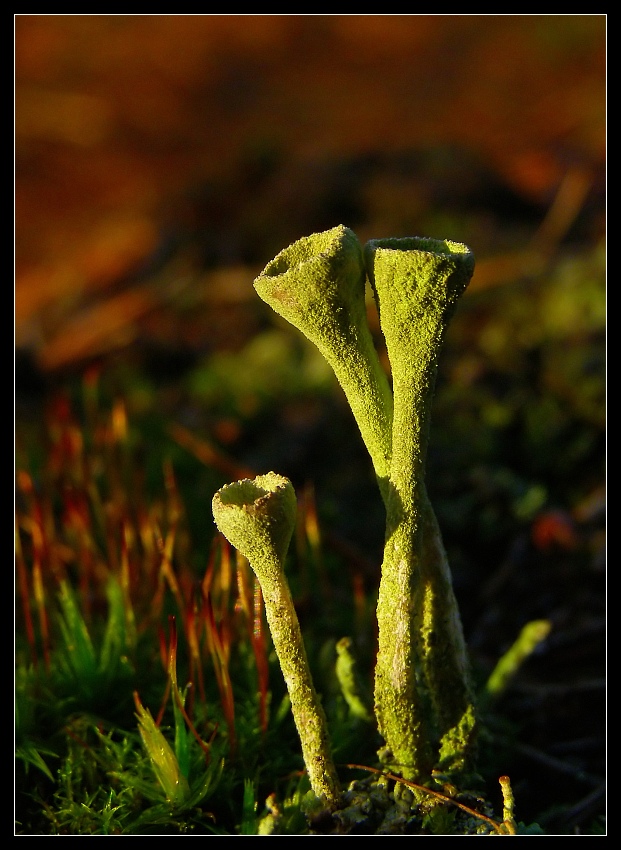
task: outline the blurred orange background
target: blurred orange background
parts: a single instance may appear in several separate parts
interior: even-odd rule
[[[241,219],[260,247],[250,259],[259,269],[282,246],[271,222],[275,214],[290,220],[290,239],[304,235],[303,195],[309,183],[307,164],[346,160],[370,153],[453,148],[474,154],[523,202],[549,208],[570,172],[581,198],[603,182],[606,133],[606,17],[602,15],[19,15],[15,16],[15,213],[16,239],[15,320],[16,346],[32,351],[43,369],[53,369],[120,343],[153,308],[156,288],[133,285],[148,278],[170,230],[215,231],[218,244],[209,254],[211,267],[242,268],[250,261],[234,234]],[[280,207],[269,212],[254,190],[272,157],[279,161]],[[386,211],[373,224],[406,228],[412,218]],[[229,276],[225,285],[251,292],[252,273]],[[400,197],[398,185],[387,205],[415,206],[416,198]],[[374,232],[370,236],[402,235]]]

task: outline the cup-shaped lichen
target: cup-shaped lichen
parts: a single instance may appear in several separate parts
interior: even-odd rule
[[[386,742],[383,759],[409,779],[425,781],[434,767],[453,774],[465,769],[474,735],[475,719],[468,674],[466,649],[444,546],[425,485],[425,465],[438,358],[449,319],[472,274],[475,259],[463,243],[420,238],[373,240],[362,249],[354,233],[343,225],[299,240],[278,254],[255,280],[255,288],[262,299],[312,341],[330,364],[345,393],[373,463],[387,511],[387,528],[377,611],[379,636],[375,689],[375,708],[378,727]],[[367,322],[365,287],[368,274],[378,308],[392,373],[392,390],[381,366]]]
[[[377,303],[391,367],[394,400],[386,541],[377,610],[379,637],[375,693],[378,724],[394,763],[409,779],[426,779],[433,764],[430,737],[415,670],[421,665],[436,713],[435,721],[442,739],[440,761],[447,768],[462,758],[474,720],[468,681],[464,640],[446,559],[425,486],[425,468],[431,410],[438,360],[449,318],[472,275],[475,261],[470,250],[461,243],[421,238],[370,240],[364,251],[368,273]]]
[[[284,571],[284,563],[296,521],[296,496],[290,480],[272,472],[252,480],[246,479],[223,487],[214,496],[212,506],[216,526],[235,548],[247,558],[261,586],[269,628],[291,701],[292,712],[301,742],[304,760],[313,792],[330,808],[337,807],[340,796],[338,777],[331,756],[325,715],[313,683],[297,617]]]
[[[218,528],[232,545],[250,562],[254,570],[259,569],[263,577],[278,581],[283,571],[282,567],[296,523],[297,503],[293,487],[287,478],[272,472],[252,480],[246,479],[222,487],[215,495],[213,501],[214,517]]]
[[[347,398],[374,466],[383,495],[387,493],[386,486],[389,473],[392,412],[392,399],[388,382],[379,360],[368,325],[365,298],[366,270],[361,246],[354,232],[341,225],[330,230],[304,237],[283,250],[269,263],[254,282],[255,289],[263,300],[314,343],[332,368]]]

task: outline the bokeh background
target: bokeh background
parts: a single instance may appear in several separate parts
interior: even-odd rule
[[[33,469],[42,453],[41,414],[52,395],[98,376],[104,393],[123,396],[150,475],[161,475],[161,455],[171,456],[184,491],[199,570],[213,527],[205,518],[213,491],[239,471],[276,469],[315,493],[327,547],[360,565],[373,588],[381,555],[383,521],[369,467],[342,397],[321,359],[257,299],[251,281],[277,252],[301,236],[343,223],[361,239],[419,234],[467,242],[477,257],[476,272],[451,329],[439,380],[428,481],[446,538],[468,639],[477,664],[485,672],[529,619],[544,617],[554,622],[553,635],[530,664],[505,708],[521,743],[506,756],[524,819],[538,817],[559,830],[581,829],[602,817],[604,796],[604,645],[606,16],[566,15],[16,15],[15,20],[15,363],[17,462]]]
[[[232,273],[248,266],[248,279],[292,239],[343,221],[362,237],[443,232],[451,215],[463,241],[469,238],[481,263],[474,284],[498,281],[499,271],[488,272],[483,261],[530,242],[562,188],[566,227],[582,214],[583,238],[601,238],[605,137],[605,17],[600,15],[295,16],[21,15],[16,18],[16,331],[17,346],[32,351],[41,367],[50,371],[114,348],[140,333],[168,343],[174,324],[151,317],[184,273],[217,268]],[[154,285],[153,278],[167,261],[183,256],[187,266]],[[520,228],[517,234],[498,232],[499,215]],[[198,329],[180,333],[186,344],[203,344]],[[251,289],[239,283],[240,297]]]

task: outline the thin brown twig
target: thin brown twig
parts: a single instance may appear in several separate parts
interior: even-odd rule
[[[346,764],[345,767],[352,769],[360,769],[383,777],[394,781],[416,790],[422,791],[443,801],[452,804],[467,813],[475,817],[488,823],[498,834],[506,834],[504,824],[496,821],[442,793],[405,779],[397,775],[364,765],[354,764]]]

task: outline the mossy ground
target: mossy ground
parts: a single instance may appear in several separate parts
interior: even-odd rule
[[[552,630],[502,693],[485,708],[478,763],[481,780],[458,789],[480,794],[501,818],[500,775],[512,778],[517,820],[555,834],[605,833],[606,690],[605,511],[606,479],[605,16],[258,16],[251,28],[233,16],[27,16],[16,24],[16,338],[15,375],[17,561],[16,602],[16,832],[20,834],[252,834],[277,810],[282,832],[309,831],[299,745],[251,579],[214,541],[210,499],[223,484],[274,469],[294,481],[303,522],[298,525],[288,572],[315,679],[325,705],[342,782],[376,782],[345,764],[375,765],[380,744],[372,728],[351,717],[334,678],[335,645],[351,636],[364,697],[372,690],[375,599],[385,526],[381,498],[349,410],[322,358],[259,303],[251,283],[268,260],[297,237],[345,223],[364,239],[415,235],[462,240],[476,252],[476,272],[447,336],[433,409],[427,484],[447,548],[478,692],[527,622],[548,620]],[[152,714],[188,776],[187,801],[171,810],[139,734],[134,691]],[[195,736],[173,701],[169,664],[172,617],[178,634],[177,681]],[[440,807],[434,829],[466,829],[460,810]],[[61,579],[73,590],[76,605],[58,598]],[[368,824],[380,829],[385,797]],[[421,832],[432,826],[407,816],[404,823]]]

